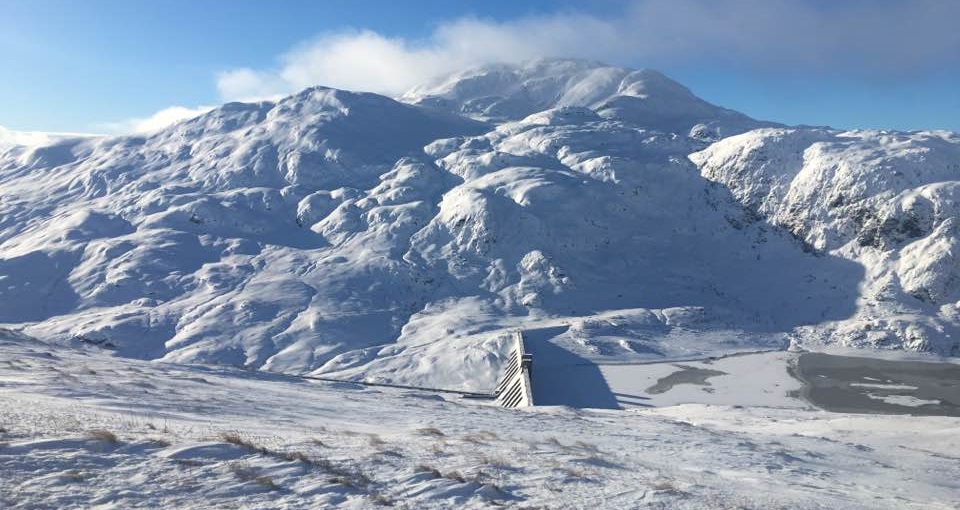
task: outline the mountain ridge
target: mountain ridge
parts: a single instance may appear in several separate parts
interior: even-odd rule
[[[465,72],[508,81],[496,99],[476,84],[447,87],[453,78],[409,92],[402,103],[379,95],[313,87],[276,102],[232,103],[150,135],[60,141],[53,144],[0,149],[0,193],[11,198],[0,205],[0,320],[35,335],[64,342],[106,346],[126,356],[184,362],[209,362],[296,373],[316,372],[376,380],[484,390],[499,369],[508,331],[518,327],[563,326],[558,343],[589,358],[631,360],[799,344],[903,347],[956,355],[959,318],[953,301],[954,229],[944,214],[936,217],[894,260],[882,253],[902,229],[882,227],[888,216],[876,216],[875,241],[860,247],[819,243],[810,231],[847,228],[820,219],[777,212],[801,204],[759,192],[777,174],[749,148],[761,145],[804,172],[804,154],[819,141],[844,138],[841,131],[782,127],[711,105],[651,74],[580,61],[557,60]],[[863,135],[859,145],[838,157],[835,146],[822,145],[823,160],[896,157],[904,145],[947,162],[960,144],[956,137]],[[924,185],[953,190],[951,171],[931,172],[919,161],[916,174],[930,177]],[[791,128],[810,138],[783,148],[766,134]],[[870,175],[875,165],[863,165],[855,174],[872,181],[887,199],[893,183]],[[936,307],[899,286],[903,279],[936,293]],[[930,200],[932,210],[946,210],[952,191]],[[812,197],[827,179],[804,181]]]

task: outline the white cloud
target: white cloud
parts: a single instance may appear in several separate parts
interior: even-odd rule
[[[926,72],[937,67],[960,65],[960,31],[954,26],[960,17],[960,2],[949,0],[806,2],[799,0],[633,0],[616,16],[602,17],[569,12],[500,22],[472,18],[453,20],[439,26],[424,41],[386,37],[367,30],[322,35],[281,55],[275,69],[256,70],[244,68],[224,71],[217,76],[218,91],[225,100],[250,100],[294,92],[307,86],[319,84],[341,88],[398,94],[435,76],[472,65],[496,61],[515,61],[544,56],[582,57],[635,66],[658,67],[707,64],[780,71],[888,76],[908,72]]]
[[[147,134],[158,131],[166,127],[181,121],[201,115],[212,110],[213,106],[202,106],[191,108],[180,106],[173,106],[162,109],[147,117],[129,119],[122,121],[98,124],[97,128],[113,134]]]
[[[280,78],[265,72],[260,72],[247,68],[240,68],[219,73],[217,77],[217,86],[222,98],[233,101],[246,101],[250,102],[262,99],[269,99],[281,93],[287,86]]]
[[[0,150],[8,148],[12,146],[38,146],[51,144],[63,139],[69,138],[86,137],[95,137],[99,135],[84,133],[51,132],[37,131],[16,131],[0,126]]]

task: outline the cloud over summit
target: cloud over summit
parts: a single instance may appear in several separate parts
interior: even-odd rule
[[[710,63],[764,71],[845,74],[891,80],[896,74],[935,72],[943,67],[960,65],[960,32],[955,25],[960,16],[960,2],[945,0],[816,2],[792,0],[636,0],[625,3],[621,14],[607,17],[569,12],[498,21],[465,17],[440,24],[427,38],[418,40],[389,37],[365,29],[323,34],[292,49],[278,58],[277,66],[270,69],[229,69],[218,74],[217,87],[224,100],[247,100],[285,94],[316,84],[397,95],[436,76],[474,65],[525,60],[538,57],[581,57],[630,66],[658,67]]]
[[[200,106],[193,108],[181,106],[172,106],[160,110],[146,117],[131,118],[122,121],[101,123],[96,126],[101,131],[114,134],[149,134],[181,121],[201,115],[213,109],[213,106]]]

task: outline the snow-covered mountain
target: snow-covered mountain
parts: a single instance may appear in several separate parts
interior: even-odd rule
[[[762,129],[728,138],[690,156],[706,178],[724,185],[750,210],[792,233],[817,253],[830,254],[859,262],[865,269],[856,316],[826,329],[832,337],[857,345],[893,345],[954,355],[960,354],[960,201],[960,135],[949,132],[840,131],[821,129]]]
[[[620,121],[666,132],[687,134],[697,139],[715,139],[762,126],[779,126],[773,123],[756,121],[740,113],[713,105],[695,96],[689,89],[654,70],[635,70],[609,66],[601,63],[579,60],[550,60],[531,61],[523,65],[493,65],[470,69],[415,88],[404,95],[400,100],[486,120],[502,121],[517,121],[539,112],[562,107],[587,108],[601,118]]]
[[[512,327],[566,326],[559,340],[580,355],[621,360],[820,342],[901,347],[957,355],[960,330],[956,192],[960,176],[960,138],[950,133],[841,132],[822,129],[788,129],[709,104],[658,72],[627,70],[584,61],[550,60],[477,68],[418,88],[397,99],[316,87],[276,102],[232,103],[149,136],[74,138],[0,144],[0,321],[46,338],[101,345],[130,357],[219,363],[297,373],[314,371],[351,377],[487,389],[500,367],[500,349]]]

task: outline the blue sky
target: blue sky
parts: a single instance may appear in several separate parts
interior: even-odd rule
[[[0,0],[0,125],[11,129],[84,132],[125,131],[157,112],[176,105],[190,111],[232,100],[283,94],[313,83],[397,94],[407,86],[458,67],[490,61],[538,56],[572,56],[597,59],[620,65],[658,68],[709,101],[761,118],[795,124],[912,129],[925,128],[960,129],[960,36],[954,25],[960,17],[960,2],[949,0],[892,1],[650,0],[411,1],[177,0]]]

